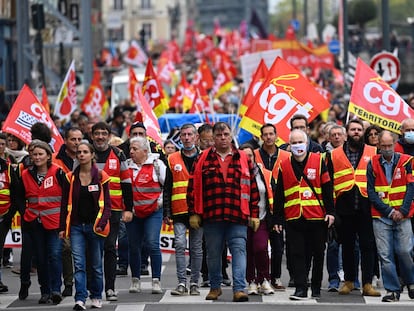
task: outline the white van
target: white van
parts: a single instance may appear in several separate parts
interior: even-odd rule
[[[118,73],[114,75],[112,79],[111,90],[111,113],[115,107],[121,104],[126,100],[130,100],[129,88],[128,90],[129,74],[129,69],[123,69]],[[137,80],[141,83],[145,80],[145,67],[141,67],[134,69]]]

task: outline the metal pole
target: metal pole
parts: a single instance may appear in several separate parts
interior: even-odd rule
[[[347,0],[342,0],[343,23],[342,28],[343,26],[343,59],[344,67],[343,69],[344,73],[348,73],[348,17]]]
[[[308,18],[308,10],[307,1],[305,0],[303,3],[304,7],[303,5],[304,18],[303,27],[304,36],[306,39],[307,35]]]
[[[323,43],[323,39],[322,34],[324,24],[323,13],[323,0],[318,0],[318,34],[321,45]]]
[[[296,0],[292,0],[292,19],[295,20],[296,20],[297,16],[297,13]]]
[[[92,40],[91,17],[91,0],[82,0],[80,2],[81,8],[81,12],[80,16],[81,18],[80,23],[81,37],[83,57],[83,65],[84,83],[85,93],[92,80],[93,70],[93,56]]]
[[[29,62],[24,53],[26,48],[25,43],[30,42],[29,37],[29,0],[17,0],[16,3],[16,16],[17,20],[16,25],[17,29],[17,51],[16,49],[17,57],[17,87],[20,89],[23,85],[25,83],[29,82],[30,77]]]
[[[390,28],[388,9],[389,11],[389,1],[387,0],[382,0],[381,3],[382,26],[383,42],[383,49],[389,52],[391,48],[390,43],[390,31],[389,26]]]

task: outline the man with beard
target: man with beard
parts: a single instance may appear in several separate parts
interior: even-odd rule
[[[381,294],[372,288],[372,280],[375,263],[375,240],[373,232],[372,221],[370,210],[370,204],[368,199],[366,169],[368,163],[376,153],[376,147],[365,145],[363,139],[363,123],[359,120],[355,119],[346,124],[347,140],[343,146],[335,149],[327,156],[329,171],[334,184],[334,197],[336,201],[336,214],[340,219],[338,230],[339,238],[342,243],[342,254],[344,275],[345,281],[338,294],[347,295],[354,289],[354,281],[358,272],[355,263],[355,257],[354,252],[356,239],[359,238],[359,246],[361,254],[361,264],[363,288],[362,296],[380,296]]]

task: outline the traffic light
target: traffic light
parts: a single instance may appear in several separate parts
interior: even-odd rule
[[[36,3],[31,5],[31,10],[32,24],[34,29],[37,30],[41,30],[45,28],[45,24],[44,13],[43,4]]]

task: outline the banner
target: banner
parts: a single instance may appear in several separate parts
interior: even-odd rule
[[[247,110],[240,123],[240,127],[256,136],[260,137],[260,129],[263,124],[268,123],[276,125],[279,139],[287,142],[290,132],[290,119],[295,114],[301,114],[307,117],[309,123],[324,110],[330,107],[329,103],[314,87],[306,78],[302,76],[299,70],[289,64],[279,56],[270,69],[267,77],[264,81],[248,110]]]
[[[263,82],[266,78],[268,74],[268,69],[263,59],[261,59],[257,68],[253,75],[252,82],[250,83],[242,101],[242,104],[239,109],[239,116],[243,116],[251,104],[253,101],[254,103],[254,97],[255,97]]]
[[[355,78],[351,93],[350,102],[348,108],[348,112],[353,114],[359,118],[367,121],[384,129],[400,134],[400,130],[401,122],[407,118],[414,118],[414,111],[396,92],[392,87],[388,84],[366,64],[359,58],[357,64]]]
[[[14,103],[5,121],[4,122],[2,130],[17,137],[27,144],[31,143],[31,134],[30,130],[33,124],[39,122],[45,123],[51,130],[52,134],[52,139],[50,144],[54,149],[55,151],[60,149],[60,147],[63,143],[63,139],[50,116],[30,88],[26,85],[24,85]]]
[[[282,58],[282,52],[279,48],[275,50],[269,50],[247,54],[240,57],[240,61],[245,90],[247,90],[250,85],[252,81],[252,77],[257,69],[259,65],[259,63],[263,60],[267,68],[270,68],[275,61],[278,56]]]
[[[75,64],[73,59],[63,82],[57,98],[57,101],[54,108],[54,114],[61,119],[63,124],[70,120],[70,116],[77,107],[76,77],[75,70]]]

